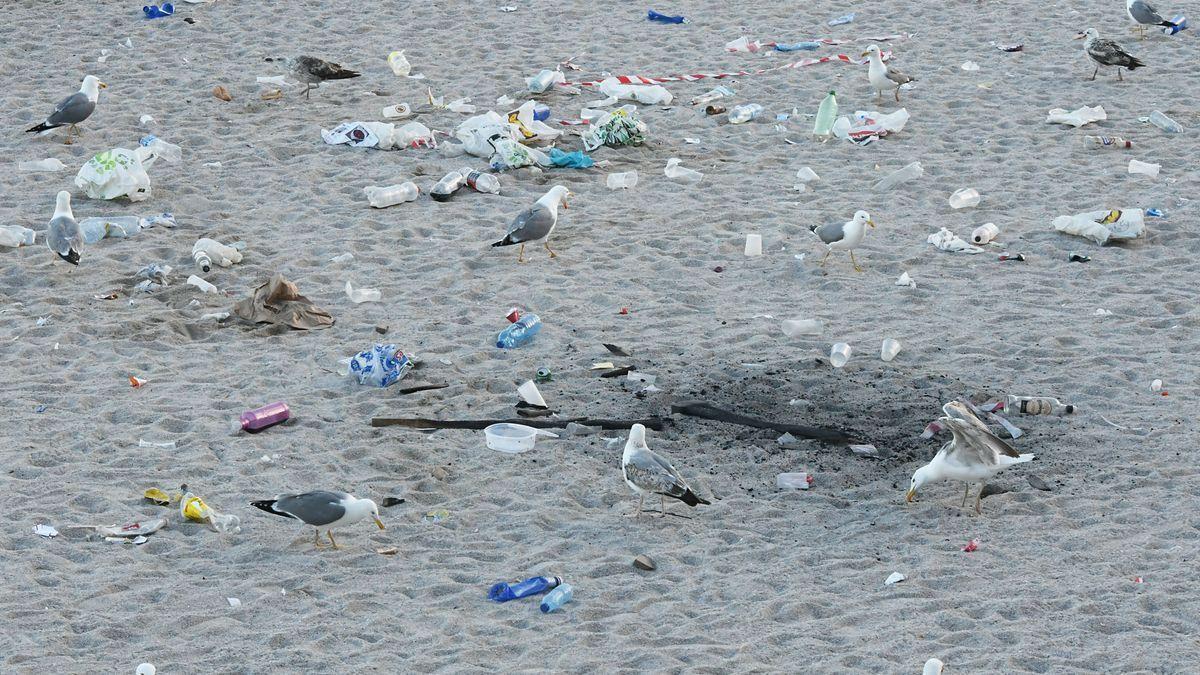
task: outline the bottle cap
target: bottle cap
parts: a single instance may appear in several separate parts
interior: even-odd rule
[[[506,317],[510,323],[514,323],[518,321],[521,317],[520,311],[516,308],[512,308],[509,313]]]

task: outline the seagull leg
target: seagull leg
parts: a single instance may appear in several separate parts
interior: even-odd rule
[[[336,549],[340,549],[340,546],[336,544],[331,530],[327,530],[327,535],[332,545],[332,548]]]
[[[895,91],[895,99],[898,103],[900,101],[899,92],[901,87],[897,87]]]
[[[665,508],[665,496],[660,495],[660,510],[661,516],[659,517],[665,518],[667,514]]]
[[[975,510],[977,515],[981,515],[981,505],[982,493],[986,485],[985,483],[980,483],[979,491],[977,494],[975,505]]]
[[[548,241],[544,242],[544,246],[547,251],[549,252],[550,258],[556,258],[557,254],[552,250],[550,248],[548,245]]]
[[[636,511],[633,515],[634,518],[640,518],[640,513],[641,513],[644,501],[644,494],[642,494],[639,499],[639,503]]]
[[[314,538],[314,543],[316,548],[319,549],[323,548],[323,544],[321,542],[319,534],[319,529],[315,529],[314,532],[315,537]]]
[[[964,508],[969,495],[971,483],[965,483],[965,487],[964,496],[960,508]]]
[[[523,243],[519,245],[519,250],[518,263],[524,263],[525,261],[523,257],[524,244]]]
[[[853,267],[857,272],[862,272],[863,270],[856,261],[852,250],[849,252]]]
[[[820,267],[824,268],[826,264],[826,262],[832,250],[831,249],[827,249],[827,251],[825,255],[822,259],[819,265]]]
[[[1098,65],[1094,71],[1092,78],[1091,76],[1091,81],[1095,81],[1098,71]]]
[[[1118,75],[1118,79],[1119,81],[1123,81],[1122,73],[1120,67],[1117,68]]]
[[[76,126],[72,124],[68,126],[66,139],[64,141],[64,145],[68,145],[72,144],[72,133],[75,127]]]

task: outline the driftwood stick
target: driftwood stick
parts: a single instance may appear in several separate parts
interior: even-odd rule
[[[400,426],[418,429],[468,429],[481,430],[493,424],[506,423],[518,424],[535,428],[562,428],[572,423],[588,426],[596,426],[606,429],[627,429],[634,424],[641,424],[652,430],[661,430],[667,420],[659,417],[625,420],[593,419],[584,417],[552,420],[519,418],[515,419],[453,420],[440,420],[425,418],[387,418],[377,417],[371,419],[371,427]]]
[[[799,437],[833,443],[848,443],[850,439],[845,432],[837,429],[813,427],[761,420],[722,409],[702,401],[683,401],[672,406],[672,412],[716,421],[763,429],[771,429],[792,434]]]

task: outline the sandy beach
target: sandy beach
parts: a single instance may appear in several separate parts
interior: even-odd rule
[[[0,385],[8,416],[0,430],[3,488],[0,670],[9,673],[130,673],[145,661],[163,673],[558,672],[807,672],[918,673],[928,657],[941,658],[948,673],[1188,673],[1200,655],[1200,594],[1195,589],[1200,469],[1194,456],[1200,347],[1196,31],[1138,40],[1120,2],[712,3],[681,1],[651,8],[690,18],[686,25],[652,23],[643,4],[506,0],[502,3],[180,2],[173,16],[148,21],[134,4],[15,1],[0,24],[4,171],[0,224],[46,229],[59,190],[72,190],[75,217],[174,214],[178,224],[87,245],[73,268],[43,245],[0,249]],[[665,83],[673,103],[637,106],[648,129],[644,146],[597,149],[595,169],[524,168],[500,174],[500,196],[464,189],[442,204],[423,194],[448,171],[487,161],[425,148],[385,151],[324,144],[320,131],[349,120],[379,121],[383,106],[467,97],[484,113],[503,95],[547,103],[553,120],[576,119],[600,92],[528,94],[524,79],[573,57],[567,80],[743,71],[841,53],[857,59],[874,35],[910,35],[880,43],[916,85],[877,103],[864,65],[835,62],[724,79]],[[516,388],[544,366],[554,373],[539,389],[558,417],[669,418],[647,438],[712,505],[647,502],[643,517],[619,467],[627,430],[565,435],[517,456],[486,449],[482,431],[372,428],[372,417],[515,418]],[[1026,433],[1010,443],[1037,459],[998,474],[980,515],[960,506],[962,483],[932,484],[906,504],[909,477],[951,437],[919,435],[956,397],[980,404],[1009,394],[1053,396],[1080,408],[1073,416],[1005,416]],[[367,521],[335,531],[343,550],[314,550],[311,528],[251,508],[249,501],[318,488],[405,502],[382,510],[383,532]],[[136,146],[148,132],[182,148],[181,161],[154,163],[149,200],[89,200],[72,182],[95,153]],[[200,317],[227,311],[278,272],[337,320],[331,329],[308,331]],[[670,415],[672,403],[696,399],[761,419],[839,428],[891,455],[877,460],[816,440],[780,445],[780,432]],[[836,90],[841,112],[908,110],[907,127],[870,145],[812,139],[812,117],[826,91]],[[1103,247],[1051,227],[1054,217],[1102,209],[1154,209],[1143,238]],[[558,184],[573,193],[545,250],[493,247],[515,215]],[[274,57],[328,58],[363,75],[265,101],[256,77],[286,74]],[[26,133],[89,73],[107,83],[78,141]],[[358,386],[338,363],[379,342],[416,354],[420,366],[392,388]],[[219,512],[240,517],[241,532],[221,534],[143,499],[146,488],[186,485]],[[574,600],[548,615],[531,599],[488,602],[490,584],[556,574],[574,586]],[[1093,26],[1148,65],[1095,79],[1075,33]],[[874,217],[853,269],[845,252],[829,257],[809,226],[847,221],[860,208]],[[687,102],[721,83],[766,111],[739,126]],[[938,251],[925,238],[944,227],[964,237],[987,221],[999,226],[998,244],[977,255]],[[198,237],[246,242],[242,263],[199,273],[190,253]],[[532,344],[512,351],[494,346],[512,306],[539,314],[545,326]],[[293,419],[256,434],[230,435],[230,420],[270,401],[287,401]],[[162,516],[171,522],[140,546],[105,541],[89,528]],[[815,51],[727,53],[723,45],[741,36],[764,41],[847,40]],[[424,192],[416,202],[372,210],[361,188],[413,180]],[[1108,119],[1077,129],[1045,122],[1049,109],[1101,105]],[[606,360],[657,376],[653,392],[590,370]],[[415,120],[448,133],[471,115],[425,106]],[[138,291],[136,271],[154,262],[173,266],[166,289]],[[886,192],[874,183],[914,160],[925,176]],[[669,181],[662,172],[670,156],[705,175],[698,185]],[[788,339],[779,323],[804,317],[825,322],[822,334]],[[776,475],[804,470],[815,476],[808,491],[777,489]],[[20,173],[16,163],[55,157],[68,167],[56,173]],[[400,48],[423,79],[396,77],[385,58]],[[983,195],[979,206],[955,211],[946,198],[967,186]],[[632,190],[608,190],[605,175],[635,169],[641,178]],[[1157,109],[1186,127],[1173,135],[1139,120]],[[351,303],[345,282],[380,290],[381,302]],[[850,363],[835,370],[827,358],[833,342],[852,345]],[[1131,138],[1128,151],[1086,143],[1086,134]],[[1127,173],[1130,158],[1162,165],[1157,178]],[[579,126],[559,126],[563,151],[580,150]],[[746,233],[762,235],[763,256],[743,255]],[[805,165],[821,176],[802,193],[792,188]],[[891,363],[878,358],[885,337],[904,346]],[[194,273],[220,288],[208,295],[183,282]],[[653,572],[630,565],[642,553],[657,561]],[[43,522],[60,530],[51,540],[30,531]],[[1200,12],[1159,0],[1163,14]],[[854,11],[854,22],[830,27],[827,20]],[[406,395],[402,386],[449,385]]]

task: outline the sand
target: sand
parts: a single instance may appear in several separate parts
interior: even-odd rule
[[[74,190],[76,217],[174,212],[180,225],[88,246],[77,269],[37,247],[0,250],[0,350],[6,421],[0,428],[4,562],[0,669],[6,672],[129,672],[145,660],[164,673],[592,671],[607,672],[915,672],[934,655],[952,672],[1189,672],[1200,655],[1196,536],[1197,271],[1196,169],[1195,35],[1134,41],[1119,2],[864,4],[851,25],[825,28],[844,3],[676,3],[654,9],[691,17],[684,27],[645,22],[643,5],[513,1],[513,14],[484,3],[223,2],[149,22],[115,3],[9,3],[0,33],[5,172],[0,222],[44,228],[59,189]],[[723,53],[733,38],[782,40],[913,32],[914,38],[884,45],[918,82],[901,103],[913,117],[902,133],[867,147],[811,141],[807,132],[823,91],[837,89],[843,111],[897,109],[868,90],[865,67],[836,63],[727,81],[741,102],[761,102],[767,119],[735,127],[686,104],[713,82],[670,83],[675,105],[641,107],[651,140],[643,147],[596,151],[605,168],[503,174],[501,196],[467,193],[372,211],[360,189],[414,179],[425,191],[448,170],[484,162],[419,150],[384,152],[323,145],[319,132],[345,120],[376,120],[386,104],[468,96],[485,109],[536,71],[574,55],[585,76],[739,70],[863,48],[863,42],[792,55]],[[486,450],[481,432],[372,429],[372,416],[511,417],[517,385],[545,365],[556,373],[540,390],[561,416],[632,417],[667,414],[672,401],[696,397],[761,417],[844,428],[894,455],[882,462],[809,441],[781,448],[774,433],[685,418],[648,437],[714,505],[630,520],[636,501],[618,474],[622,431],[544,441],[520,457]],[[910,475],[946,440],[918,438],[944,402],[960,396],[980,402],[1009,393],[1051,395],[1081,407],[1073,417],[1012,419],[1028,433],[1013,444],[1038,460],[1000,474],[981,518],[959,507],[960,485],[932,485],[914,505],[902,499]],[[343,551],[313,551],[310,529],[250,508],[250,500],[319,487],[407,500],[382,512],[386,532],[365,522],[338,532]],[[95,152],[134,145],[147,130],[183,147],[183,161],[152,168],[153,197],[138,204],[86,200],[72,184],[75,170]],[[178,518],[140,547],[98,541],[82,528],[171,514],[140,499],[143,489],[184,484],[242,522],[241,534],[222,535]],[[333,329],[304,333],[199,318],[226,310],[277,271],[338,319]],[[1096,208],[1164,208],[1143,240],[1107,248],[1051,231],[1052,217]],[[514,215],[556,183],[575,193],[552,240],[561,257],[491,248]],[[254,77],[281,73],[263,58],[304,53],[335,60],[364,77],[264,102]],[[390,390],[361,388],[338,374],[338,361],[382,339],[419,355],[423,366]],[[77,144],[24,134],[88,72],[110,84]],[[554,573],[574,584],[575,600],[551,616],[528,600],[499,605],[485,600],[489,584]],[[878,222],[859,251],[862,274],[837,254],[823,273],[811,224],[846,221],[862,207]],[[1092,81],[1074,33],[1090,25],[1121,41],[1149,67]],[[195,272],[190,247],[199,236],[247,242],[243,263],[204,275],[227,295],[202,295],[182,281]],[[924,239],[944,225],[965,237],[983,222],[997,223],[1003,246],[978,257],[937,252]],[[644,396],[587,368],[610,357],[600,343],[622,344],[662,391]],[[511,305],[537,312],[547,325],[533,346],[509,353],[492,346]],[[240,411],[285,399],[295,419],[254,436],[229,436],[227,426]],[[1048,109],[1102,104],[1110,119],[1078,130],[1044,123]],[[176,267],[165,291],[136,293],[134,272],[153,261]],[[870,189],[878,178],[916,159],[926,176],[887,194]],[[791,341],[778,328],[784,318],[821,318],[825,334]],[[668,156],[706,174],[699,186],[669,183],[661,173]],[[564,117],[600,96],[553,93],[538,97]],[[57,174],[17,174],[16,161],[58,157],[70,168]],[[816,476],[808,492],[776,490],[776,474],[806,469]],[[384,58],[401,47],[425,80],[395,78]],[[1189,127],[1170,136],[1137,120],[1157,108]],[[1134,139],[1132,152],[1093,148],[1079,137],[1101,133]],[[381,290],[383,302],[352,305],[342,290],[346,281]],[[945,198],[967,185],[984,195],[978,208],[953,212]],[[605,173],[636,169],[642,181],[628,193],[607,190]],[[1130,157],[1163,164],[1157,180],[1125,173]],[[849,366],[831,369],[827,349],[840,340],[855,348]],[[448,131],[466,116],[441,110],[418,119]],[[822,176],[808,192],[791,190],[802,165]],[[743,257],[744,234],[761,233],[764,256]],[[904,344],[895,362],[877,359],[884,337]],[[447,382],[441,390],[401,396],[399,386]],[[64,534],[44,541],[29,529],[48,522]],[[630,566],[639,553],[658,561],[654,573]],[[1003,249],[1026,253],[1027,263],[998,263]],[[1024,42],[1024,53],[1000,53],[993,43]],[[209,94],[218,83],[234,94],[227,104]],[[138,447],[138,440],[177,443],[176,449]],[[1090,264],[1067,263],[1069,250],[1092,256]],[[800,112],[779,132],[774,114]],[[893,285],[906,270],[917,289]],[[1161,377],[1169,396],[1148,390]]]

